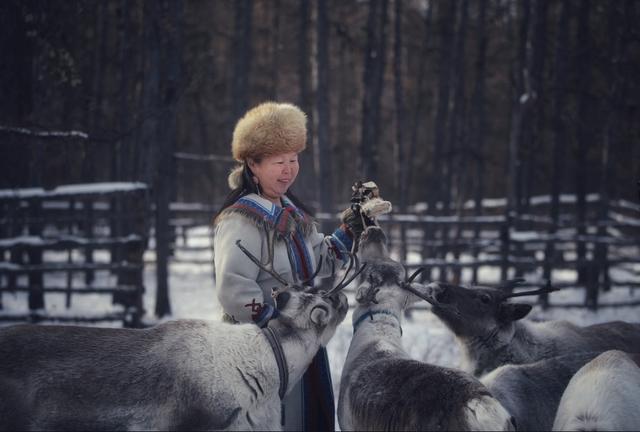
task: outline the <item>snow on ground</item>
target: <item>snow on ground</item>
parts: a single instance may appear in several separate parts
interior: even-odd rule
[[[176,263],[171,264],[169,285],[172,315],[163,319],[191,318],[219,320],[221,316],[221,309],[216,297],[211,265]],[[451,332],[428,310],[418,310],[412,312],[410,317],[405,317],[403,324],[403,340],[405,348],[413,358],[439,365],[454,367],[460,364],[460,352]],[[604,308],[595,312],[582,308],[566,309],[554,308],[544,311],[536,307],[530,315],[531,319],[565,319],[581,325],[585,325],[613,320],[640,321],[640,306],[617,308]],[[109,296],[87,295],[73,297],[71,309],[66,309],[64,294],[46,294],[47,309],[58,314],[91,314],[112,308]],[[350,312],[328,345],[328,350],[335,394],[337,398],[342,368],[352,336],[351,316]],[[145,291],[144,303],[147,315],[152,316],[155,306],[156,280],[154,264],[147,264],[145,268]],[[8,312],[27,311],[26,293],[3,294],[4,310]],[[639,290],[634,298],[632,289],[620,288],[601,294],[602,303],[633,299],[640,295]],[[567,289],[551,294],[552,302],[583,302],[584,291]],[[190,246],[209,246],[208,227],[189,230],[193,236],[187,240]],[[499,281],[498,269],[482,268],[478,277],[485,283]],[[193,252],[177,252],[176,258],[196,257],[200,259],[211,259],[211,250],[205,250]],[[575,273],[570,270],[553,273],[553,281],[575,281]],[[640,269],[635,267],[624,279],[639,282]],[[112,276],[98,273],[96,284],[105,284],[111,281]],[[66,275],[60,274],[49,276],[55,278],[58,285],[66,283]],[[416,254],[411,254],[410,261],[419,261],[420,257]],[[539,275],[526,275],[532,280],[539,280]],[[106,260],[108,256],[97,256],[95,261]],[[350,303],[354,303],[353,294],[348,292]],[[153,252],[147,252],[147,259],[153,258]],[[57,259],[66,260],[66,253]],[[117,322],[104,325],[118,325]],[[463,278],[469,278],[468,272]]]
[[[175,263],[171,265],[170,294],[172,309],[172,318],[198,318],[219,320],[222,314],[216,295],[211,266],[207,266],[181,263]],[[460,352],[452,333],[429,310],[415,310],[403,321],[403,342],[406,350],[413,358],[439,365],[455,367],[460,365]],[[565,309],[553,308],[544,311],[537,306],[528,317],[535,320],[558,319],[565,319],[581,325],[586,325],[614,320],[640,321],[640,306],[635,307],[603,308],[595,312],[582,308]],[[333,380],[334,394],[337,398],[343,364],[347,354],[352,334],[351,311],[338,328],[335,335],[327,346]],[[155,295],[155,266],[148,265],[145,271],[145,280],[147,291],[145,298],[145,306],[148,311],[153,311]],[[551,294],[552,302],[583,302],[584,291],[576,289],[567,289]],[[600,299],[602,303],[628,300],[633,297],[633,290],[619,288],[606,293],[601,293]],[[207,228],[192,230],[195,238],[188,239],[188,244],[195,246],[208,244]],[[479,278],[486,283],[499,281],[499,269],[481,268]],[[553,281],[575,281],[575,274],[572,270],[553,273]],[[211,257],[211,251],[198,252],[198,258]],[[352,292],[347,292],[351,306],[355,302]],[[420,257],[412,254],[410,261],[419,261]],[[529,275],[532,280],[539,280],[538,275]],[[176,257],[195,256],[185,253]],[[470,273],[465,276],[470,279]],[[640,296],[640,290],[635,295]]]

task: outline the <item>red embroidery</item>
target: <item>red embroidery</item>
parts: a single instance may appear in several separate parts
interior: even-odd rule
[[[245,306],[243,307],[251,307],[251,311],[252,313],[251,318],[254,320],[258,318],[262,312],[263,306],[261,303],[257,303],[255,298],[253,298],[251,303],[243,305]]]

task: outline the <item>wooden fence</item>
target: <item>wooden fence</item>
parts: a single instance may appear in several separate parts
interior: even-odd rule
[[[584,220],[581,224],[577,221],[575,197],[562,196],[560,214],[557,225],[548,217],[550,202],[544,197],[534,197],[526,214],[505,216],[505,200],[485,200],[479,212],[470,204],[446,214],[431,215],[418,207],[406,214],[393,213],[380,218],[379,222],[389,234],[392,250],[409,270],[421,267],[428,269],[423,274],[424,280],[443,280],[475,284],[492,285],[495,281],[483,280],[482,270],[499,271],[501,281],[526,275],[528,283],[522,286],[540,286],[550,279],[555,288],[584,288],[584,301],[573,303],[554,303],[544,296],[539,299],[544,307],[585,307],[592,308],[631,305],[640,305],[640,299],[633,301],[603,303],[599,301],[599,293],[613,289],[627,288],[633,290],[640,287],[640,206],[627,201],[611,201],[607,203],[607,219],[599,219],[598,215],[602,205],[597,195],[589,195]],[[211,247],[188,245],[189,231],[196,227],[209,225],[217,207],[211,205],[176,203],[171,205],[171,224],[174,240],[173,251],[202,251]],[[176,258],[174,262],[186,261],[212,267],[211,258]],[[557,272],[566,270],[575,271],[576,279],[558,281]],[[317,214],[319,221],[338,221],[338,212],[334,214]],[[211,236],[207,231],[201,236]]]
[[[144,291],[143,276],[143,254],[146,248],[149,229],[148,222],[148,191],[146,185],[139,183],[103,183],[99,184],[61,186],[48,191],[39,188],[0,190],[0,321],[57,322],[83,322],[122,321],[125,326],[138,327],[144,313],[142,297]],[[101,307],[94,307],[94,301],[75,309],[73,305],[92,295],[99,295]],[[27,303],[3,309],[3,303],[10,301]]]

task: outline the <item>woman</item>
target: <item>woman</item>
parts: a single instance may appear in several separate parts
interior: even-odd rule
[[[273,269],[289,282],[308,280],[317,268],[320,257],[324,259],[318,277],[332,276],[332,270],[346,262],[354,240],[364,230],[359,218],[351,217],[329,236],[318,233],[314,222],[306,208],[289,191],[299,172],[298,154],[306,148],[306,115],[293,104],[267,102],[251,109],[237,123],[232,138],[232,156],[242,164],[230,172],[229,183],[232,191],[214,221],[214,257],[217,294],[224,311],[223,319],[229,322],[253,322],[262,327],[274,316],[275,306],[270,294],[272,289],[281,285],[271,275],[257,267],[236,245],[237,239],[253,254],[265,262],[268,258],[264,225],[277,234],[273,257]],[[334,430],[334,399],[326,350],[321,348],[302,379],[285,398],[282,423],[285,430]]]

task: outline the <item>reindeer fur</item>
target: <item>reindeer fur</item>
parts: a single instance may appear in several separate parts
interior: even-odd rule
[[[529,313],[532,307],[526,304],[505,302],[503,292],[496,289],[479,287],[469,288],[433,283],[428,286],[426,297],[432,305],[432,312],[437,316],[452,330],[461,346],[463,357],[463,369],[480,376],[504,364],[526,364],[553,357],[588,352],[602,352],[612,349],[618,349],[631,352],[640,352],[640,323],[631,323],[616,321],[582,327],[563,320],[536,322],[522,319]]]
[[[403,309],[419,298],[401,288],[401,279],[404,274],[404,267],[389,258],[384,235],[379,227],[369,227],[360,238],[360,258],[367,263],[367,269],[363,273],[358,291],[359,302],[353,313],[354,323],[358,323],[343,368],[338,406],[338,419],[342,430],[514,430],[510,415],[477,379],[463,372],[428,364],[411,359],[402,346],[400,320]]]
[[[176,320],[148,329],[115,329],[80,327],[19,325],[0,329],[0,430],[105,430],[145,429],[166,430],[279,430],[280,426],[279,374],[273,351],[261,329],[252,324],[235,325],[205,320]],[[344,295],[329,302],[312,293],[291,292],[279,318],[268,322],[281,339],[289,371],[289,391],[300,378],[321,344],[326,344],[345,315],[348,308]]]
[[[581,368],[570,381],[562,397],[553,426],[553,430],[574,431],[588,430],[593,431],[635,431],[640,430],[640,369],[638,365],[638,354],[633,358],[628,354],[621,351],[612,350],[603,353]]]

